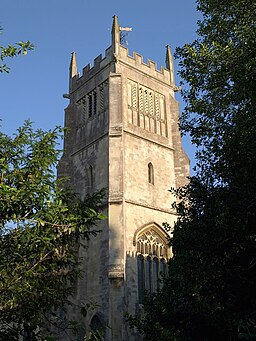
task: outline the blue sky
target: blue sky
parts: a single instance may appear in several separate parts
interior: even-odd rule
[[[2,131],[11,135],[28,118],[33,121],[35,128],[50,129],[57,125],[63,125],[64,117],[64,109],[68,103],[61,95],[68,92],[68,70],[72,50],[76,52],[79,72],[86,65],[93,62],[94,58],[104,51],[110,45],[112,18],[114,14],[118,16],[120,26],[132,27],[133,31],[127,37],[130,55],[134,50],[143,55],[145,61],[150,59],[156,62],[158,67],[164,66],[165,58],[165,45],[169,44],[174,52],[176,47],[192,41],[196,36],[196,23],[200,16],[196,9],[195,1],[187,0],[161,0],[157,1],[147,0],[131,0],[127,1],[119,0],[43,0],[1,0],[1,6],[0,25],[4,30],[0,37],[0,45],[12,44],[21,40],[29,40],[36,45],[35,50],[27,55],[7,61],[12,70],[10,74],[0,74],[0,117],[2,121]],[[194,149],[187,138],[184,141],[184,147],[194,165]],[[181,102],[180,111],[184,105],[179,95],[175,96]],[[177,74],[178,68],[178,61],[175,62]],[[179,84],[179,77],[176,75],[176,83]]]

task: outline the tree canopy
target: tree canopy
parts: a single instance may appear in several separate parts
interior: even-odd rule
[[[30,341],[40,339],[40,328],[46,320],[50,323],[52,311],[60,308],[65,309],[65,305],[69,304],[71,295],[74,290],[74,284],[78,277],[82,275],[77,251],[83,241],[96,234],[95,224],[103,217],[100,211],[102,192],[82,201],[59,181],[55,180],[54,167],[58,160],[59,152],[56,148],[56,142],[60,132],[59,128],[45,132],[41,130],[33,131],[31,123],[27,122],[20,128],[13,138],[0,133],[0,213],[0,260],[0,338],[6,340],[16,340],[22,334],[29,336]],[[46,333],[44,328],[44,338]]]
[[[143,318],[130,318],[131,324],[136,326],[145,336],[147,340],[256,340],[256,299],[255,290],[256,268],[255,218],[256,212],[256,138],[255,92],[256,54],[256,3],[250,0],[232,0],[228,1],[198,0],[197,5],[203,16],[202,20],[198,23],[198,38],[193,42],[177,49],[176,56],[180,59],[181,73],[183,83],[188,83],[188,89],[183,91],[186,107],[180,122],[182,132],[190,134],[192,141],[197,147],[196,175],[191,178],[188,185],[175,191],[177,199],[175,206],[179,216],[174,228],[171,243],[174,255],[169,264],[169,273],[163,284],[163,288],[145,301]]]
[[[86,240],[95,235],[99,232],[95,225],[105,217],[101,214],[102,202],[104,195],[102,191],[87,197],[82,200],[69,188],[65,179],[56,180],[55,169],[61,152],[57,148],[58,142],[63,132],[61,128],[45,131],[33,129],[31,122],[27,121],[13,136],[9,136],[0,131],[0,340],[15,341],[23,337],[27,340],[54,340],[54,336],[51,330],[52,325],[65,331],[76,326],[65,319],[65,314],[61,314],[71,302],[71,297],[74,292],[76,281],[82,274],[78,249],[85,246]],[[9,57],[13,57],[33,49],[33,45],[29,42],[20,42],[16,46],[0,47],[2,61]],[[5,63],[0,68],[0,72],[9,72],[9,67]],[[81,306],[81,313],[85,313],[87,306]]]

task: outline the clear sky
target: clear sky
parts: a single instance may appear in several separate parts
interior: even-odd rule
[[[62,94],[68,93],[68,72],[70,59],[72,50],[77,53],[78,68],[80,72],[84,66],[92,62],[100,54],[104,55],[105,49],[110,45],[111,37],[112,15],[118,15],[120,27],[132,27],[133,31],[127,37],[130,55],[134,51],[143,55],[144,61],[148,59],[155,61],[159,67],[165,65],[165,47],[168,43],[174,53],[175,48],[193,40],[196,36],[196,23],[200,16],[196,9],[195,0],[128,0],[43,0],[1,0],[0,25],[4,30],[0,37],[0,45],[12,44],[21,40],[29,40],[37,47],[25,57],[23,56],[7,61],[12,70],[10,74],[0,74],[0,117],[2,121],[2,131],[11,135],[28,118],[34,122],[34,128],[50,129],[57,125],[63,125],[64,115],[64,109],[68,104],[67,100],[62,98]],[[193,167],[194,161],[194,150],[188,139],[184,139],[184,147],[190,158]],[[175,96],[181,102],[180,111],[184,105],[179,95]],[[176,76],[176,84],[179,85],[179,77]],[[178,61],[175,62],[177,75]]]

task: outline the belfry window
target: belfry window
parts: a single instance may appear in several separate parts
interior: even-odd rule
[[[96,115],[97,113],[97,89],[96,89],[92,91],[87,95],[88,105],[88,116],[91,117],[93,116],[91,115]]]
[[[93,112],[95,116],[97,113],[97,93],[96,89],[93,93],[94,97],[93,96],[94,100],[93,107]]]
[[[92,113],[93,109],[92,111],[93,105],[92,93],[91,92],[88,96],[88,114],[90,118],[92,115]]]
[[[167,264],[169,249],[167,239],[162,232],[159,227],[153,225],[150,227],[142,230],[142,231],[138,236],[136,241],[137,251],[137,264],[138,286],[138,299],[139,303],[143,303],[144,298],[146,292],[151,293],[155,292],[161,286],[160,282],[161,276],[165,274],[167,269]]]
[[[149,163],[148,166],[148,182],[153,185],[154,185],[154,168],[152,163]]]
[[[82,107],[83,121],[86,124],[88,117],[91,118],[95,116],[100,113],[104,112],[105,108],[107,108],[108,102],[108,94],[107,89],[108,81],[105,81],[77,101],[77,105]]]

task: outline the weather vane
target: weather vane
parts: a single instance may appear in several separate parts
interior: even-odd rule
[[[120,43],[123,45],[128,45],[128,40],[127,42],[126,38],[128,34],[128,32],[131,32],[132,30],[132,28],[130,27],[120,27]]]

